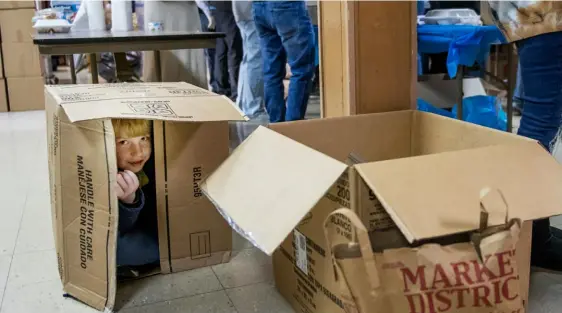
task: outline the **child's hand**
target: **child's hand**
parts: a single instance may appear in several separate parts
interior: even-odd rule
[[[132,204],[135,200],[136,192],[139,187],[139,181],[136,175],[132,172],[128,170],[123,171],[125,172],[119,172],[117,175],[116,193],[119,200],[127,204]]]

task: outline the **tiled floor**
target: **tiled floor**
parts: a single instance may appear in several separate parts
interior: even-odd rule
[[[61,284],[58,278],[50,214],[44,112],[27,112],[21,113],[0,114],[0,198],[3,202],[0,208],[0,313],[78,313],[95,311],[73,300],[63,298]],[[215,312],[249,313],[254,312],[292,313],[293,311],[278,294],[273,286],[271,260],[239,237],[235,235],[234,246],[236,251],[231,263],[170,275],[162,275],[120,285],[116,306],[126,313]],[[531,313],[559,312],[562,304],[562,276],[535,272],[532,278],[531,303]],[[318,101],[314,100],[309,117],[318,116]],[[555,225],[562,226],[562,218],[554,218]]]

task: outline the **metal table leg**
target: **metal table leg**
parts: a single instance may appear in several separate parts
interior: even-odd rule
[[[70,69],[71,80],[72,84],[76,84],[77,83],[75,67],[73,56],[74,55],[66,55],[66,60],[69,65]]]
[[[45,74],[44,76],[45,80],[45,84],[50,85],[55,85],[59,83],[58,78],[54,75],[52,65],[52,56],[50,55],[43,55],[41,56],[43,61]]]
[[[508,75],[507,90],[507,132],[512,132],[513,124],[513,98],[516,80],[516,68],[514,65],[514,43],[508,44],[507,77]]]
[[[458,94],[459,94],[457,101],[457,119],[462,120],[463,120],[463,85],[464,71],[464,67],[463,65],[459,65],[458,67],[456,79],[457,81]]]
[[[97,84],[99,83],[98,78],[98,74],[97,57],[96,53],[91,53],[90,56],[90,67],[92,82],[93,84]]]
[[[154,51],[155,67],[156,77],[155,77],[157,82],[162,82],[162,78],[161,61],[161,57],[160,52],[161,51],[158,50]]]
[[[132,68],[128,65],[126,53],[113,53],[115,64],[115,75],[118,82],[129,82],[134,81],[135,74]]]

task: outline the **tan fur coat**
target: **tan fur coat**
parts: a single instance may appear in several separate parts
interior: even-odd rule
[[[490,12],[495,22],[500,28],[509,42],[512,42],[546,33],[556,32],[562,30],[562,1],[552,1],[533,0],[529,1],[489,1]]]

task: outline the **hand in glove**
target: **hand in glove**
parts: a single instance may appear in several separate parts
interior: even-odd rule
[[[117,183],[115,187],[116,192],[118,199],[124,203],[128,204],[132,204],[135,200],[136,192],[139,187],[139,181],[137,176],[132,172],[128,170],[123,171],[125,172],[119,172],[117,175]]]

